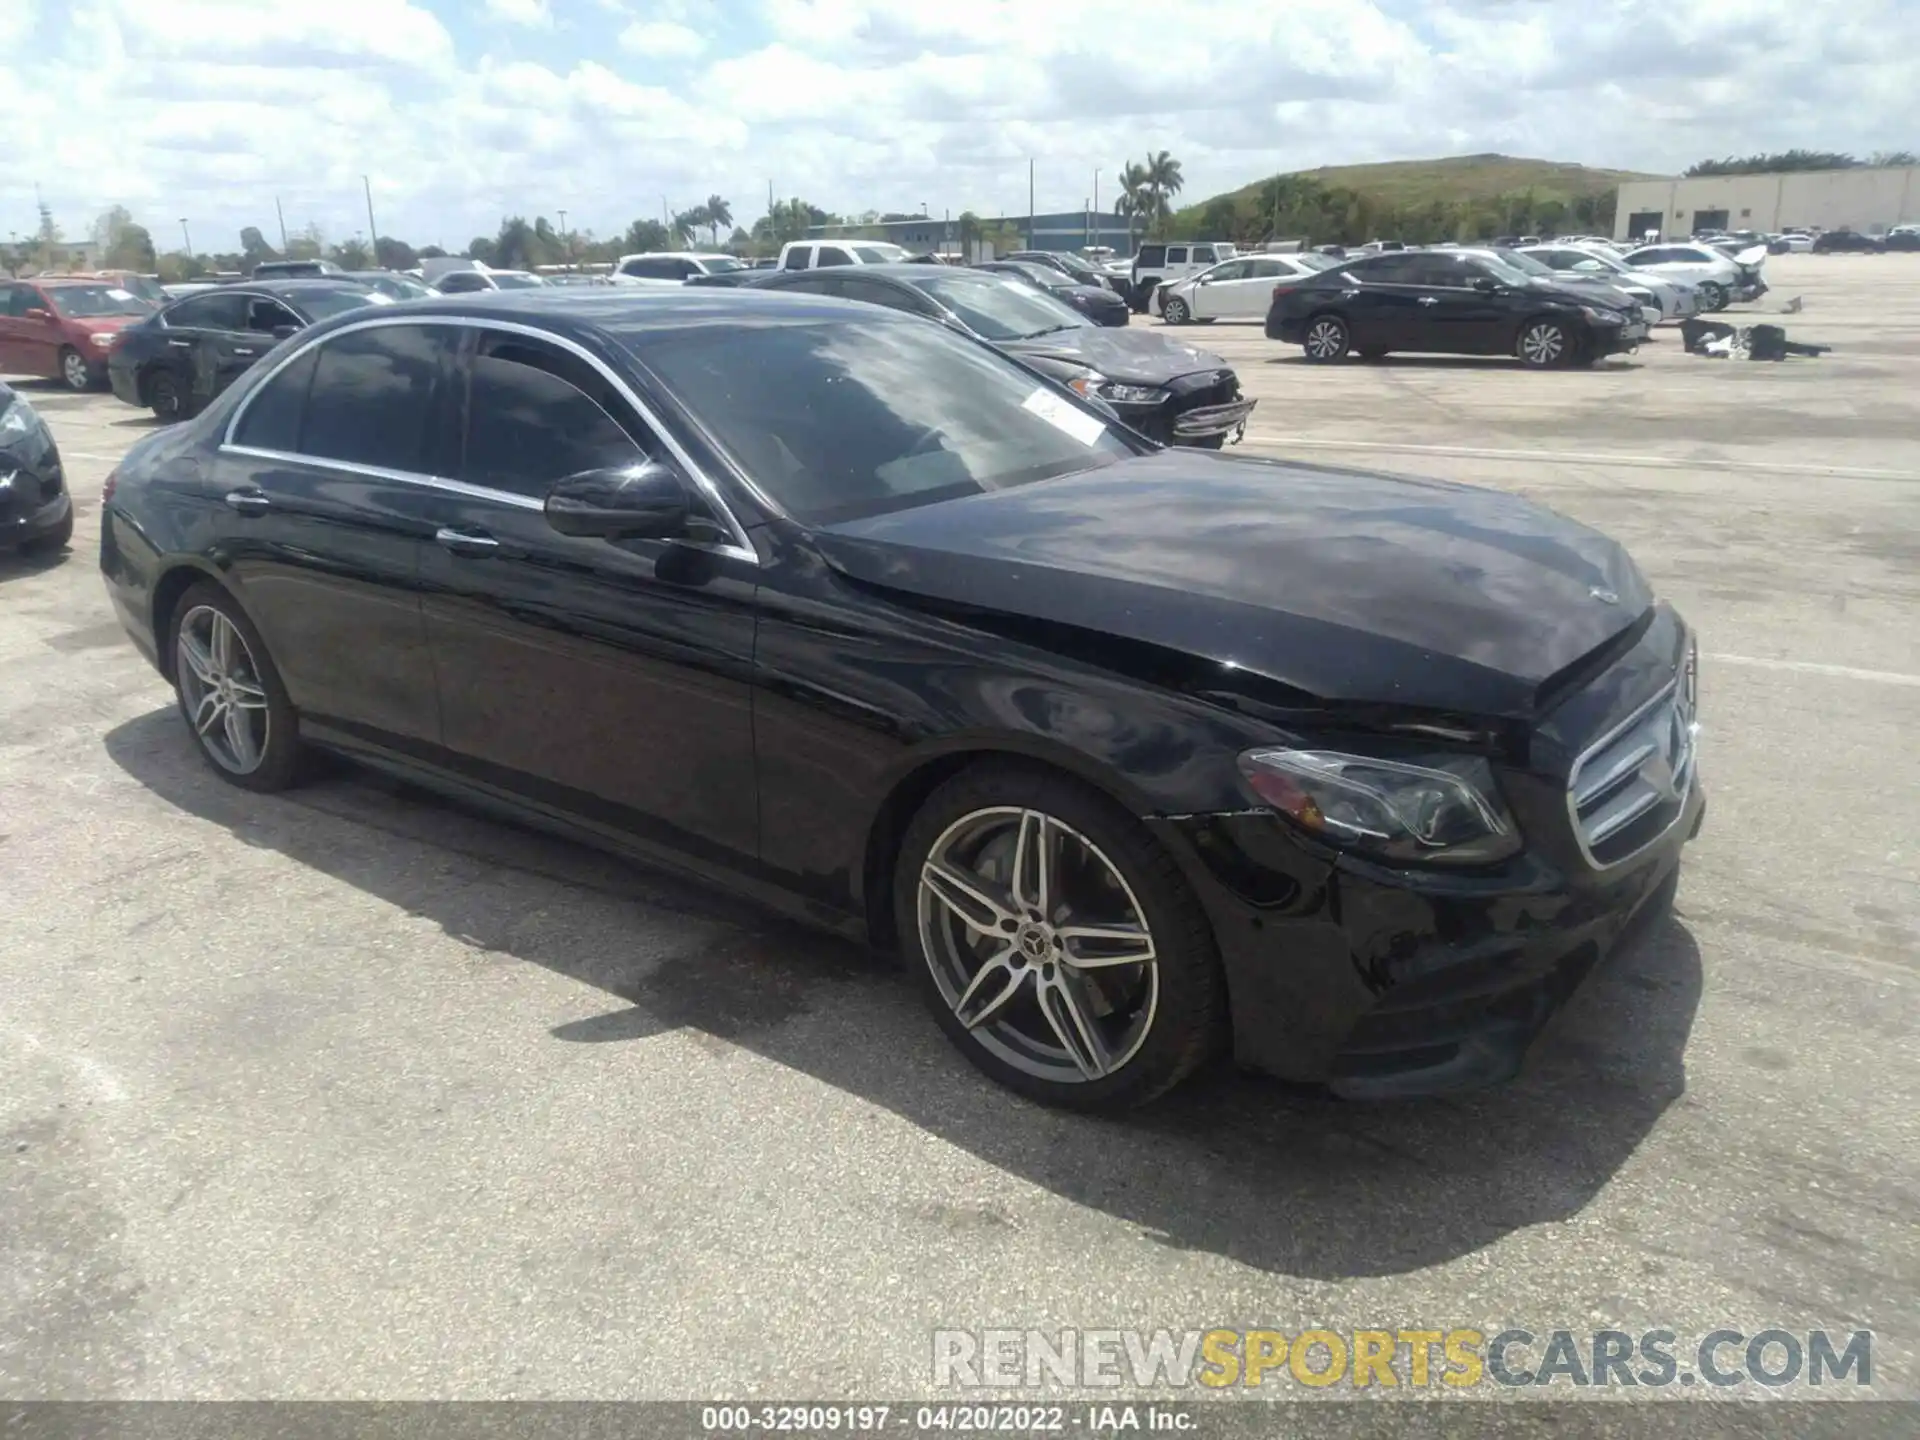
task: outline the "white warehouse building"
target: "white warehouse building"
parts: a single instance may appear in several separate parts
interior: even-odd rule
[[[1620,186],[1616,203],[1615,239],[1624,240],[1657,230],[1667,237],[1685,236],[1701,229],[1751,230],[1773,234],[1789,228],[1851,229],[1878,236],[1897,224],[1920,222],[1920,167],[1879,168],[1863,167],[1835,170],[1679,178],[1631,182]]]

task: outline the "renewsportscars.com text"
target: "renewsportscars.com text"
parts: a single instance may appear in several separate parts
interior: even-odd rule
[[[1871,1387],[1872,1332],[1719,1329],[1693,1340],[1661,1328],[1642,1332],[1508,1329],[1494,1332],[1458,1327],[1445,1329],[1269,1330],[1144,1331],[1126,1330],[940,1330],[933,1334],[933,1383],[937,1388],[962,1390],[1052,1386],[1214,1389],[1294,1384],[1317,1388],[1533,1387]]]

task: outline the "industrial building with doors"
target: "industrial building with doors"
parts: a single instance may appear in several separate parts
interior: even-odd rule
[[[1920,167],[1861,167],[1835,170],[1696,177],[1631,182],[1620,186],[1616,207],[1615,240],[1639,239],[1652,230],[1670,238],[1708,229],[1777,233],[1790,229],[1852,230],[1878,236],[1896,225],[1920,221]]]

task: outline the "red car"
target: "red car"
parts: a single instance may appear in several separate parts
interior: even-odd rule
[[[108,352],[123,327],[152,313],[154,305],[114,282],[98,279],[44,278],[31,280],[0,281],[0,375],[60,378],[73,390],[85,390],[104,384]]]

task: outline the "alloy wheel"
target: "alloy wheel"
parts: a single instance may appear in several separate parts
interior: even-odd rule
[[[1311,357],[1322,360],[1338,358],[1347,349],[1347,338],[1344,325],[1336,319],[1324,318],[1312,324],[1306,336],[1305,347]]]
[[[85,360],[77,351],[68,350],[61,359],[62,378],[69,388],[78,391],[90,389],[91,376]]]
[[[1552,322],[1541,321],[1529,326],[1521,337],[1520,355],[1525,363],[1538,367],[1548,367],[1556,364],[1563,358],[1566,348],[1565,332],[1559,325]]]
[[[917,918],[921,947],[939,992],[957,1019],[988,1052],[1030,1076],[1057,1083],[1091,1083],[1115,1074],[1137,1054],[1153,1028],[1160,994],[1156,943],[1139,900],[1115,863],[1087,837],[1043,810],[995,805],[968,813],[946,828],[925,855],[917,888]]]
[[[1167,323],[1176,325],[1185,323],[1188,317],[1187,307],[1178,297],[1168,297],[1163,304],[1163,318]]]
[[[217,765],[236,775],[249,775],[259,768],[266,754],[270,733],[268,697],[256,663],[244,637],[229,617],[210,605],[198,605],[183,616],[178,629],[176,672],[184,711],[200,742]]]

